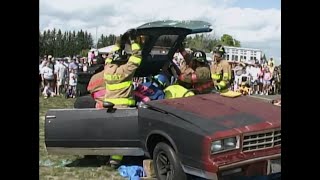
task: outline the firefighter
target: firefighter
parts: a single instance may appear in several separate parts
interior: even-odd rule
[[[140,45],[133,41],[135,34],[135,30],[130,30],[120,37],[120,38],[112,50],[105,62],[104,74],[104,78],[106,86],[106,92],[105,96],[104,101],[113,103],[117,107],[122,107],[135,106],[135,101],[132,96],[133,86],[133,77],[142,60],[141,55]],[[123,157],[124,156],[113,155],[110,159],[110,163],[112,167],[117,167],[120,163]]]
[[[169,84],[169,81],[167,77],[163,74],[158,74],[152,78],[150,82],[146,82],[138,85],[137,89],[134,92],[135,98],[136,96],[137,101],[145,103],[146,102],[153,100],[157,100],[164,99],[165,97],[165,95],[163,91]]]
[[[92,76],[90,80],[87,89],[89,93],[90,91],[91,96],[96,102],[95,106],[98,110],[99,109],[103,108],[103,100],[106,93],[106,91],[105,87],[106,87],[104,79],[104,71],[102,71]]]
[[[207,93],[212,91],[214,86],[211,77],[210,66],[209,66],[207,61],[205,52],[197,50],[195,50],[192,54],[191,63],[190,61],[189,68],[183,61],[181,64],[181,69],[180,67],[181,73],[178,79],[179,84],[189,89],[191,89],[190,88],[194,90],[196,94],[200,94]]]
[[[180,85],[176,84],[172,85],[171,85],[164,89],[165,97],[165,99],[168,99],[179,98],[192,96],[196,95],[192,91],[187,89]]]
[[[81,94],[86,92],[87,90],[90,94],[89,95],[81,96],[77,98],[74,104],[74,108],[99,108],[97,109],[103,108],[103,101],[104,97],[106,90],[105,92],[104,72],[103,73],[104,65],[104,59],[100,58],[98,58],[96,64],[92,64],[88,69],[88,72],[85,73],[86,76],[82,76],[78,76],[78,79],[77,90],[79,90]],[[85,77],[90,74],[94,74],[90,79],[88,83],[86,83],[87,77]]]
[[[213,52],[213,56],[214,62],[211,69],[211,75],[216,89],[222,92],[228,91],[228,87],[230,86],[231,74],[231,67],[227,60],[224,60],[225,48],[221,45],[217,45],[219,46],[216,46]]]

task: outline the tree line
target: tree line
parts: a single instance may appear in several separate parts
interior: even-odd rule
[[[108,46],[114,44],[117,36],[113,34],[105,35],[102,34],[99,38],[97,44],[94,43],[91,33],[82,30],[78,31],[68,31],[62,32],[59,28],[59,30],[54,29],[52,30],[46,30],[42,32],[39,29],[39,53],[42,57],[49,54],[55,56],[53,57],[73,56],[75,55],[86,56],[89,50],[94,47],[100,48]],[[227,46],[241,47],[240,41],[234,39],[231,35],[225,34],[218,38],[211,34],[195,34],[187,37],[185,41],[186,47],[191,48],[202,50],[206,52],[211,52],[216,45],[221,44]]]
[[[220,44],[226,46],[242,47],[241,46],[240,41],[239,41],[235,39],[230,35],[226,34],[223,34],[220,38],[216,38],[214,35],[210,34],[197,34],[194,36],[188,36],[185,41],[187,47],[197,49],[202,50],[206,52],[211,52],[214,48],[216,46]]]
[[[79,30],[78,32],[74,31],[67,31],[63,32],[59,29],[60,30],[52,29],[54,30],[50,30],[42,31],[44,32],[39,31],[39,52],[40,56],[49,55],[49,54],[54,56],[55,57],[70,56],[74,55],[81,54],[82,51],[89,50],[93,45],[93,39],[91,34],[86,31]]]

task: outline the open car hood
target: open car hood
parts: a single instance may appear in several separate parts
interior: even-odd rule
[[[202,21],[181,21],[168,20],[164,21],[160,21],[150,22],[142,25],[136,28],[137,32],[137,36],[146,38],[142,46],[142,62],[140,66],[137,70],[135,76],[138,77],[145,77],[150,75],[154,75],[160,72],[161,69],[165,63],[172,60],[174,54],[177,50],[187,35],[197,33],[211,32],[212,31],[210,23]]]

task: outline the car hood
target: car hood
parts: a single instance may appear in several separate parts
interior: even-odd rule
[[[281,121],[281,108],[254,98],[244,96],[236,98],[229,98],[221,96],[218,94],[206,94],[204,95],[199,95],[190,97],[173,99],[169,99],[149,102],[150,107],[176,116],[200,128],[207,133],[211,135],[215,132],[229,130],[233,129],[239,132],[245,132],[280,127]]]

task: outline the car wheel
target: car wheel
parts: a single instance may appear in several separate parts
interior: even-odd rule
[[[156,146],[153,153],[153,159],[155,168],[155,172],[159,180],[185,180],[188,178],[187,177],[181,166],[180,161],[177,156],[174,150],[168,144],[161,142],[156,145]]]

